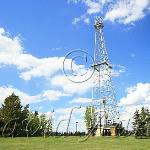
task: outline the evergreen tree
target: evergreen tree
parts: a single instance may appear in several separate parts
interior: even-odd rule
[[[6,133],[7,131],[9,136],[9,133],[16,134],[16,135],[19,134],[20,130],[19,128],[21,127],[21,122],[22,108],[20,100],[18,96],[16,96],[13,92],[12,95],[8,96],[4,101],[4,104],[2,104],[1,113],[5,127],[7,126],[6,131]]]
[[[139,110],[136,110],[133,117],[134,121],[132,124],[133,124],[133,129],[136,137],[138,134],[138,132],[137,132],[139,129],[138,130],[139,126],[139,117],[140,113],[139,115]]]
[[[138,110],[136,110],[135,114],[134,112],[133,120],[134,118],[133,127],[135,135],[135,137],[139,137],[138,136],[142,138],[144,136],[150,136],[150,129],[149,131],[150,125],[149,127],[150,121],[150,115],[149,110],[143,107],[142,106],[140,114]]]
[[[47,134],[48,136],[52,130],[52,121],[47,119],[46,116],[47,115],[42,114],[40,117],[37,110],[33,114],[30,110],[29,112],[29,105],[26,105],[24,108],[21,104],[21,102],[18,96],[17,96],[13,93],[5,99],[3,105],[2,103],[2,107],[0,109],[0,132],[1,136],[2,134],[6,136],[42,136],[43,134]]]
[[[147,127],[146,120],[147,116],[146,109],[143,107],[142,106],[141,112],[139,118],[139,128],[141,137],[144,136],[146,136]]]
[[[2,104],[2,114],[5,119],[5,122],[9,121],[10,119],[14,119],[20,117],[21,112],[22,108],[20,100],[18,96],[16,96],[13,92],[12,95],[11,95],[5,99],[4,104]]]
[[[0,107],[0,135],[2,135],[2,132],[4,124],[4,120],[2,114],[2,109]]]
[[[5,131],[5,135],[21,136],[25,136],[26,134],[26,127],[28,122],[29,110],[29,105],[26,105],[24,108],[21,104],[21,102],[20,98],[13,93],[5,99],[3,104],[2,105],[0,113],[0,118],[3,118],[3,130]]]

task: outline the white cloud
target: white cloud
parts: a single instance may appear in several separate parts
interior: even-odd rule
[[[84,21],[86,24],[90,24],[90,19],[89,18],[85,18]]]
[[[82,98],[75,98],[71,101],[69,102],[72,103],[85,104],[93,102],[92,101],[92,99],[88,98],[84,98],[80,97]]]
[[[142,106],[143,107],[147,108],[146,107],[150,109],[150,83],[139,83],[135,86],[134,86],[127,88],[127,95],[125,97],[121,98],[119,103],[120,109],[120,121],[124,120],[123,121],[123,124],[126,128],[127,126],[127,124],[130,118],[129,129],[132,129],[133,116],[136,110],[141,110]]]
[[[72,24],[76,24],[82,19],[78,18],[74,18],[72,22]]]
[[[74,109],[74,113],[82,113],[80,112],[85,111],[85,108],[83,107],[80,108],[80,104],[79,106],[70,107],[64,108],[57,108],[55,111],[55,113],[64,114],[69,114],[71,112],[72,108],[76,107],[78,107]]]
[[[121,65],[114,64],[113,67],[113,68],[111,73],[113,77],[118,77],[122,75],[122,74],[126,72],[126,67],[125,67]]]
[[[73,25],[74,23],[74,25],[81,21],[82,20],[85,22],[83,23],[89,24],[90,22],[90,20],[88,16],[84,14],[79,17],[75,17],[72,22]]]
[[[112,0],[71,0],[68,2],[72,2],[76,4],[80,3],[85,5],[86,6],[86,10],[85,14],[80,17],[76,18],[76,23],[82,20],[83,22],[85,18],[81,17],[84,16],[89,17],[94,15],[95,14],[104,16],[104,19],[113,22],[117,22],[125,24],[131,24],[145,17],[148,12],[149,14],[150,4],[150,0]]]
[[[32,68],[22,72],[20,76],[22,78],[25,80],[29,80],[34,77],[49,77],[53,75],[59,71],[61,71],[63,66],[62,66],[64,58],[62,57],[48,57],[50,58],[46,58],[38,59],[38,62],[35,67],[32,67]]]
[[[85,68],[80,67],[80,70],[78,66],[76,74],[77,73],[79,73],[75,76],[71,75],[66,76],[61,74],[60,75],[56,75],[51,78],[50,77],[50,81],[51,85],[57,88],[61,88],[65,93],[74,94],[82,95],[91,90],[93,85],[94,75],[91,69],[86,72],[88,73],[83,76],[81,76],[82,72],[86,71],[85,70]],[[113,65],[112,76],[114,77],[118,77],[122,75],[122,74],[126,72],[126,68],[124,66],[118,65]],[[82,82],[80,83],[76,83],[77,81],[81,81]],[[83,82],[85,79],[89,79],[87,81]],[[108,78],[104,79],[107,80],[107,79]],[[69,69],[69,66],[68,67]]]
[[[119,0],[116,4],[112,6],[108,12],[106,14],[105,19],[108,20],[112,21],[112,22],[116,21],[121,23],[126,24],[132,23],[141,19],[145,16],[146,12],[146,11],[149,7],[150,5],[150,1],[148,0]]]
[[[15,94],[19,96],[23,105],[36,102],[40,101],[40,97],[42,96],[38,95],[34,96],[29,95],[24,92],[21,91],[17,89],[12,87],[13,86],[8,86],[10,87],[0,87],[0,100],[2,101],[0,101],[2,104],[5,98],[6,98],[14,92]]]
[[[49,100],[53,100],[53,101],[57,100],[61,97],[66,96],[71,96],[69,94],[65,94],[64,92],[56,90],[47,90],[43,92],[42,97],[45,99]]]
[[[67,3],[71,3],[72,2],[76,4],[82,0],[67,0]]]
[[[121,99],[119,105],[122,106],[134,105],[143,104],[150,104],[150,83],[138,83],[136,86],[128,88],[127,92],[127,96],[122,98]]]
[[[59,57],[55,57],[39,58],[35,57],[30,54],[26,53],[24,49],[21,44],[19,37],[17,37],[11,38],[8,33],[7,34],[3,28],[0,28],[0,67],[2,67],[10,65],[16,66],[16,67],[20,72],[20,78],[24,79],[25,80],[30,80],[35,77],[45,77],[46,79],[58,73],[58,72],[62,74],[63,72],[63,63],[65,58],[65,71],[70,71],[72,64],[74,70],[72,70],[78,73],[81,73],[86,71],[86,69],[84,65],[77,65],[76,62],[69,58]],[[85,21],[88,23],[88,20]]]
[[[102,11],[103,6],[107,0],[101,0],[103,1],[99,0],[94,0],[96,1],[90,0],[70,0],[67,2],[71,3],[71,2],[76,4],[81,3],[85,5],[86,7],[86,13],[82,15],[79,17],[75,17],[72,22],[73,24],[77,24],[78,22],[82,21],[87,24],[91,23],[90,22],[90,17],[89,19],[90,15],[92,15],[98,13],[101,11]]]
[[[87,7],[87,13],[90,14],[94,14],[100,12],[101,10],[102,3],[99,2],[101,1],[96,1],[98,2],[91,0],[84,0],[84,2]]]
[[[57,71],[62,69],[62,63],[64,58],[62,57],[55,57],[43,58],[39,58],[35,57],[30,54],[25,53],[25,52],[21,44],[21,42],[18,36],[11,38],[9,34],[5,32],[6,31],[2,28],[0,28],[0,65],[3,66],[9,65],[13,65],[17,67],[17,69],[21,71],[20,76],[22,78],[25,80],[29,80],[33,77],[51,76],[52,75],[56,73]]]
[[[15,61],[18,56],[22,53],[23,53],[23,49],[20,43],[19,37],[9,38],[9,34],[5,32],[6,31],[2,28],[0,28],[0,64],[3,65],[8,65],[15,64]]]
[[[66,93],[74,94],[78,94],[81,95],[85,93],[90,89],[91,89],[92,85],[92,80],[89,80],[85,82],[79,83],[75,83],[67,79],[68,78],[64,75],[57,75],[53,77],[50,82],[51,82],[52,86],[58,87],[62,89],[64,89],[62,90]]]
[[[41,110],[44,108],[41,106],[40,105],[38,109]]]
[[[102,9],[105,4],[110,2],[111,1],[113,0],[69,0],[68,3],[72,3],[71,2],[76,4],[80,3],[85,5],[87,8],[86,13],[89,14],[95,14],[100,12],[101,10],[102,12]]]
[[[5,87],[7,86],[4,86],[0,87],[0,100],[2,101],[0,101],[2,104],[5,99],[6,98],[13,93],[14,93],[20,97],[21,101],[21,102],[23,105],[28,104],[40,102],[47,100],[51,101],[55,101],[61,99],[59,98],[65,96],[69,96],[69,95],[64,93],[64,92],[56,90],[46,90],[36,95],[30,95],[22,91],[21,91],[18,89],[11,86]]]
[[[3,28],[0,28],[0,67],[2,67],[10,65],[14,65],[20,72],[20,77],[25,80],[30,80],[34,77],[43,77],[47,78],[50,77],[58,72],[62,72],[63,68],[63,65],[64,57],[57,57],[39,58],[35,57],[30,54],[26,53],[23,47],[22,46],[21,41],[18,36],[14,37],[15,38],[11,37],[10,36]],[[70,66],[66,64],[71,64],[68,62],[72,60],[67,58],[65,68],[66,70],[70,69]],[[74,68],[75,66],[76,70],[81,68],[81,66],[79,65],[77,65],[73,62],[72,61]],[[84,66],[82,66],[82,69],[84,69]]]

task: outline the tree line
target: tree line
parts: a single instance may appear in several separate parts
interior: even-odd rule
[[[44,136],[51,135],[55,132],[52,131],[52,118],[47,118],[45,114],[39,114],[38,111],[33,112],[29,110],[29,105],[28,103],[25,107],[21,105],[21,101],[19,97],[13,93],[11,95],[6,98],[0,108],[0,136]],[[139,138],[146,137],[150,137],[150,112],[148,108],[146,108],[142,107],[141,110],[136,110],[133,117],[133,121],[132,123],[133,127],[133,131],[130,132],[131,133],[135,135],[135,137],[141,137]],[[97,120],[97,118],[95,114],[96,109],[94,107],[88,106],[86,109],[84,117],[88,133],[89,132],[93,131],[93,135],[96,130],[97,126],[96,124]],[[124,127],[123,128],[122,123],[118,124],[115,124],[117,128],[118,135],[126,135],[126,133],[129,133],[129,131],[126,131]],[[56,133],[56,135],[64,135],[64,133]],[[74,135],[79,135],[86,134],[84,132],[82,134],[80,133]]]

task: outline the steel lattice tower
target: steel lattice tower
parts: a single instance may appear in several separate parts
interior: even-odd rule
[[[98,113],[97,114],[98,118],[100,118],[99,122],[97,124],[101,126],[106,126],[108,121],[110,121],[110,124],[114,124],[113,123],[118,117],[117,103],[116,101],[114,88],[112,82],[111,72],[112,68],[111,64],[109,62],[107,51],[105,46],[105,42],[103,33],[103,29],[104,27],[103,22],[101,18],[97,17],[95,20],[94,29],[95,27],[95,41],[94,58],[94,62],[93,66],[92,66],[94,70],[93,81],[92,98],[93,102],[92,103],[93,107],[95,107]],[[104,117],[102,119],[102,116],[106,116]]]

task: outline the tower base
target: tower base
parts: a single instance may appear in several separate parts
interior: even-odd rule
[[[102,126],[100,131],[100,127],[98,127],[95,133],[95,136],[98,136],[96,137],[101,136],[116,136],[117,135],[116,132],[116,126],[112,126],[105,128],[103,127]],[[100,132],[101,130],[101,134]]]

